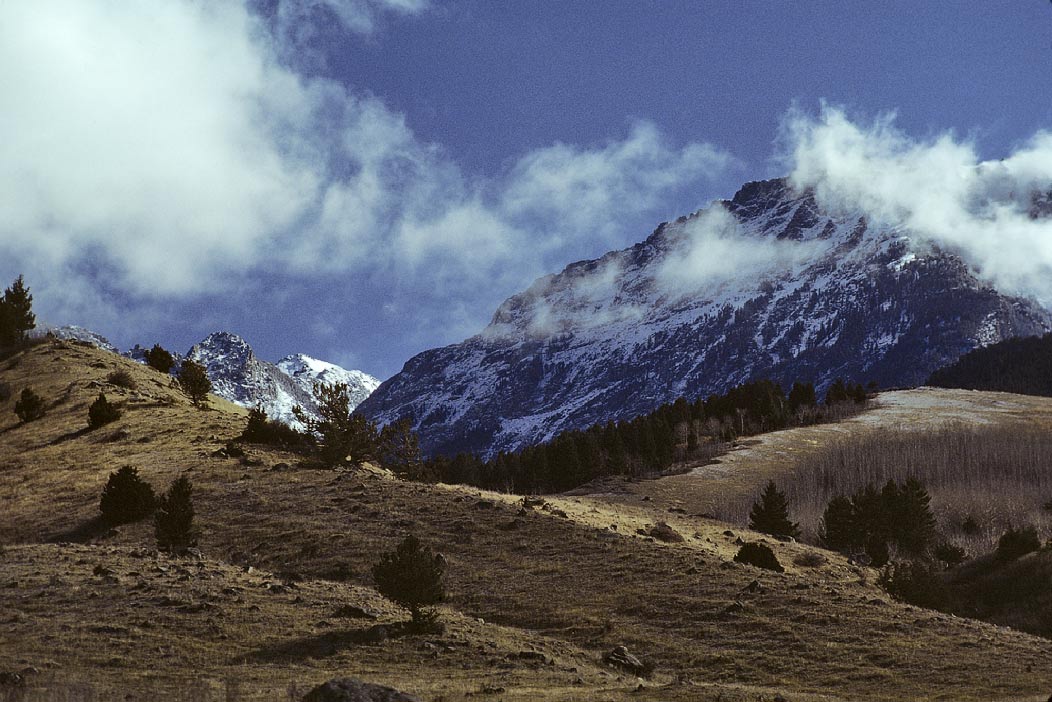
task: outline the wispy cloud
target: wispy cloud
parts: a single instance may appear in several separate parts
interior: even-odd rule
[[[961,253],[982,275],[1012,291],[1036,296],[1048,305],[1052,299],[1052,217],[1038,217],[1052,187],[1052,134],[1040,131],[1000,161],[981,161],[974,142],[946,132],[924,139],[913,138],[896,128],[893,112],[868,121],[850,119],[843,109],[826,105],[814,116],[795,110],[785,120],[786,156],[796,186],[813,188],[819,203],[830,210],[862,211],[874,222],[904,227],[917,236]]]
[[[115,309],[242,288],[270,274],[294,285],[296,276],[344,275],[353,281],[382,270],[392,295],[439,298],[431,312],[456,310],[474,298],[491,300],[498,285],[513,289],[577,253],[624,241],[624,218],[658,209],[665,192],[699,183],[731,162],[721,151],[702,143],[673,144],[650,122],[636,122],[623,138],[589,146],[555,144],[515,158],[506,172],[487,179],[465,172],[445,149],[417,138],[403,115],[376,96],[301,71],[288,57],[321,17],[335,17],[349,32],[372,34],[386,15],[427,15],[424,0],[282,0],[271,15],[260,17],[245,2],[162,0],[116,3],[99,0],[12,0],[0,4],[0,133],[0,252],[15,272],[24,270],[38,288],[92,290],[69,298],[107,301]]]

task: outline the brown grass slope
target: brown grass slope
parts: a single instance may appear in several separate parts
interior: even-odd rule
[[[669,503],[566,496],[548,499],[549,509],[522,509],[514,498],[461,488],[406,483],[377,470],[321,471],[297,467],[297,457],[250,446],[248,461],[213,455],[245,425],[244,411],[213,399],[211,411],[195,411],[162,375],[98,350],[61,343],[42,345],[0,365],[0,378],[17,393],[28,383],[50,402],[46,418],[18,427],[11,399],[0,406],[0,633],[0,671],[36,667],[26,678],[39,699],[88,699],[78,686],[87,686],[103,699],[296,699],[309,687],[336,675],[354,675],[419,694],[423,699],[584,700],[769,700],[972,699],[1046,699],[1052,643],[1009,630],[895,604],[871,584],[876,573],[855,568],[829,553],[827,564],[812,568],[792,565],[808,546],[770,543],[789,572],[780,575],[731,562],[738,540],[760,537],[712,521],[668,511]],[[448,631],[443,635],[409,636],[370,645],[362,635],[375,622],[334,616],[345,603],[373,610],[381,623],[406,618],[370,588],[370,566],[410,531],[443,552],[449,563]],[[92,524],[107,475],[123,465],[133,465],[158,490],[185,471],[193,478],[203,560],[173,560],[155,552],[148,522],[105,531]],[[620,643],[656,665],[657,675],[644,683],[601,664],[602,655]],[[122,420],[86,433],[87,407],[101,389],[126,405]],[[685,541],[662,544],[636,532],[666,521]],[[138,380],[135,392],[105,386],[105,377],[124,367]]]

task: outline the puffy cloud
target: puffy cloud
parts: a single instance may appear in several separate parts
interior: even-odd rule
[[[625,217],[655,213],[667,191],[694,186],[730,160],[705,144],[672,145],[652,123],[640,122],[624,138],[587,148],[558,144],[521,155],[502,175],[487,179],[465,173],[442,147],[419,140],[402,115],[378,98],[313,74],[290,57],[318,20],[332,15],[351,32],[371,33],[385,14],[413,15],[428,8],[424,0],[280,0],[266,16],[255,13],[247,0],[142,0],[133,4],[92,0],[11,0],[0,4],[0,131],[0,251],[14,275],[22,270],[39,291],[80,290],[52,299],[51,312],[79,313],[78,299],[111,306],[109,311],[71,318],[86,323],[114,318],[121,309],[249,289],[327,276],[345,276],[352,300],[380,273],[398,308],[427,318],[410,326],[435,330],[476,326],[502,297],[554,266],[626,240]],[[429,302],[409,306],[405,300],[423,298]]]
[[[983,275],[1007,289],[1034,296],[1046,303],[1052,302],[1052,218],[1038,216],[1052,189],[1052,134],[1040,132],[1000,161],[981,161],[974,144],[946,132],[927,139],[914,139],[895,127],[893,114],[882,115],[867,124],[850,120],[842,109],[824,105],[819,114],[812,117],[796,110],[790,113],[785,122],[787,157],[795,186],[813,188],[818,202],[826,208],[862,212],[875,222],[901,227],[936,244],[958,251]]]

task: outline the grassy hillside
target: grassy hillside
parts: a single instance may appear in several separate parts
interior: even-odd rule
[[[529,509],[510,496],[457,487],[412,484],[375,469],[324,471],[299,467],[296,456],[249,445],[244,459],[216,453],[245,426],[245,412],[213,398],[211,411],[196,411],[162,375],[105,352],[66,343],[48,343],[0,363],[0,379],[17,394],[28,383],[50,403],[45,418],[20,427],[12,410],[14,397],[0,403],[0,622],[0,672],[29,668],[25,699],[129,698],[134,699],[297,699],[313,685],[343,674],[392,685],[430,700],[751,700],[1006,699],[1046,699],[1052,643],[1010,630],[896,604],[872,584],[877,575],[826,552],[820,565],[810,546],[770,542],[787,573],[779,574],[732,562],[740,540],[760,540],[756,534],[690,514],[697,511],[658,497],[683,483],[652,481],[656,497],[561,496]],[[368,627],[407,618],[371,588],[370,565],[411,531],[445,555],[449,565],[447,632],[369,642]],[[184,472],[194,481],[202,558],[172,559],[155,551],[148,522],[107,530],[97,526],[98,497],[110,472],[130,464],[158,490]],[[602,663],[603,655],[621,643],[657,668],[646,682]],[[126,404],[122,420],[87,433],[87,407],[100,391]],[[110,386],[105,379],[119,367],[134,375],[136,391]],[[645,535],[658,522],[666,522],[683,541],[667,542]],[[376,620],[339,617],[344,604],[371,611]]]

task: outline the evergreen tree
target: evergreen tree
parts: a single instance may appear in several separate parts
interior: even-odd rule
[[[114,404],[109,402],[102,392],[89,408],[88,419],[89,428],[94,429],[117,420],[121,415],[120,409]]]
[[[45,415],[45,408],[43,399],[30,388],[25,388],[20,395],[20,399],[15,402],[14,409],[15,413],[23,424],[40,419]]]
[[[430,547],[423,545],[414,535],[409,535],[400,543],[395,551],[385,554],[373,568],[374,581],[378,591],[384,596],[409,610],[414,628],[421,629],[435,622],[438,613],[430,607],[443,601],[446,596],[443,581],[445,571],[445,561],[441,556],[433,553]]]
[[[778,490],[773,480],[770,480],[764,489],[758,502],[754,503],[750,515],[749,528],[755,531],[776,536],[798,538],[800,534],[799,525],[789,520],[788,501],[784,493]]]
[[[203,366],[190,360],[185,360],[182,364],[177,378],[180,388],[191,400],[194,405],[200,408],[206,402],[208,393],[212,390],[212,384]]]
[[[24,283],[23,275],[19,275],[12,285],[6,289],[0,302],[0,346],[9,346],[23,343],[27,337],[27,333],[35,327],[35,316],[32,310],[32,296]]]
[[[788,408],[791,413],[795,413],[803,408],[812,407],[817,404],[815,389],[812,383],[806,383],[795,382],[792,387],[788,396]]]
[[[819,540],[827,548],[835,550],[845,550],[861,544],[857,529],[853,506],[851,500],[844,496],[837,496],[831,500],[824,511],[819,530]]]
[[[174,358],[170,352],[163,348],[159,344],[155,344],[152,348],[146,351],[144,356],[147,365],[165,374],[169,373],[175,364]]]
[[[314,389],[320,419],[310,416],[299,406],[293,408],[294,415],[318,440],[318,456],[325,465],[334,467],[348,460],[354,463],[377,459],[380,448],[380,435],[375,424],[364,417],[351,413],[349,388],[345,382],[332,384],[316,383]]]
[[[847,401],[851,399],[848,387],[842,378],[837,378],[827,391],[825,402],[826,405],[832,405]]]
[[[155,508],[156,500],[153,488],[139,476],[137,469],[126,465],[110,475],[101,496],[99,508],[104,520],[111,525],[115,525],[137,521],[149,515]]]
[[[936,521],[930,506],[930,496],[925,488],[917,479],[909,477],[900,490],[900,507],[897,514],[898,528],[895,536],[898,546],[907,552],[918,554],[922,552],[934,541]]]
[[[158,547],[178,554],[197,544],[197,531],[193,525],[194,511],[192,501],[192,483],[186,476],[180,476],[170,486],[168,490],[159,500],[155,517],[155,531]]]
[[[407,418],[403,418],[384,427],[379,433],[379,461],[381,466],[390,470],[400,476],[412,480],[425,480],[428,476],[420,450],[417,436],[412,430],[411,421]]]

